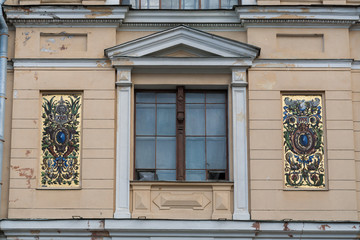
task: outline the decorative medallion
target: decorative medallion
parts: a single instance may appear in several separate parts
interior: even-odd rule
[[[325,188],[324,146],[323,125],[322,95],[282,95],[283,121],[284,147],[285,186],[291,188]]]
[[[80,142],[81,106],[81,94],[71,94],[67,95],[59,94],[43,94],[42,105],[42,118],[41,159],[40,169],[41,175],[40,181],[42,187],[62,188],[75,187],[80,187]]]

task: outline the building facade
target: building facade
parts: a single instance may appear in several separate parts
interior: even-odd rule
[[[360,233],[360,49],[360,1],[330,0],[297,1],[293,0],[122,0],[8,0],[2,6],[3,16],[10,31],[1,35],[8,37],[7,63],[5,121],[3,150],[0,225],[3,239],[202,239],[360,239]]]

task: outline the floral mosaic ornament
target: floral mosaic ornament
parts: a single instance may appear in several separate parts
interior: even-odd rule
[[[282,99],[283,115],[283,126],[284,148],[285,186],[291,188],[325,188],[324,146],[322,96],[320,95],[283,95]]]
[[[64,95],[56,94],[44,94],[42,101],[42,124],[41,153],[41,162],[40,166],[41,178],[41,187],[63,188],[80,186],[80,135],[81,113],[81,95],[79,94]]]

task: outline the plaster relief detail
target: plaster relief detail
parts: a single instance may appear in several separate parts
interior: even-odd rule
[[[199,210],[203,210],[210,202],[211,201],[202,194],[180,194],[164,193],[160,193],[153,201],[154,204],[159,207],[160,210],[168,210],[176,208],[188,209]]]
[[[215,193],[215,209],[218,210],[228,210],[230,206],[229,205],[229,192],[222,192],[218,193]]]
[[[146,200],[143,195],[139,193],[135,193],[135,208],[141,210],[139,209],[143,210],[147,210],[148,208],[148,202],[147,204]]]
[[[123,71],[119,71],[118,74],[118,80],[121,81],[130,81],[131,77],[131,71],[127,71],[125,70]]]

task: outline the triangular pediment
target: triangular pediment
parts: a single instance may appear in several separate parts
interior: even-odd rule
[[[216,55],[212,53],[197,49],[197,48],[190,47],[183,44],[179,44],[179,45],[165,49],[146,55],[148,57],[221,57],[218,55]]]
[[[182,25],[163,31],[159,32],[137,39],[106,49],[105,52],[106,56],[112,59],[127,57],[178,57],[207,58],[211,57],[230,58],[244,58],[252,60],[258,56],[260,52],[260,48],[244,43],[222,37]]]

